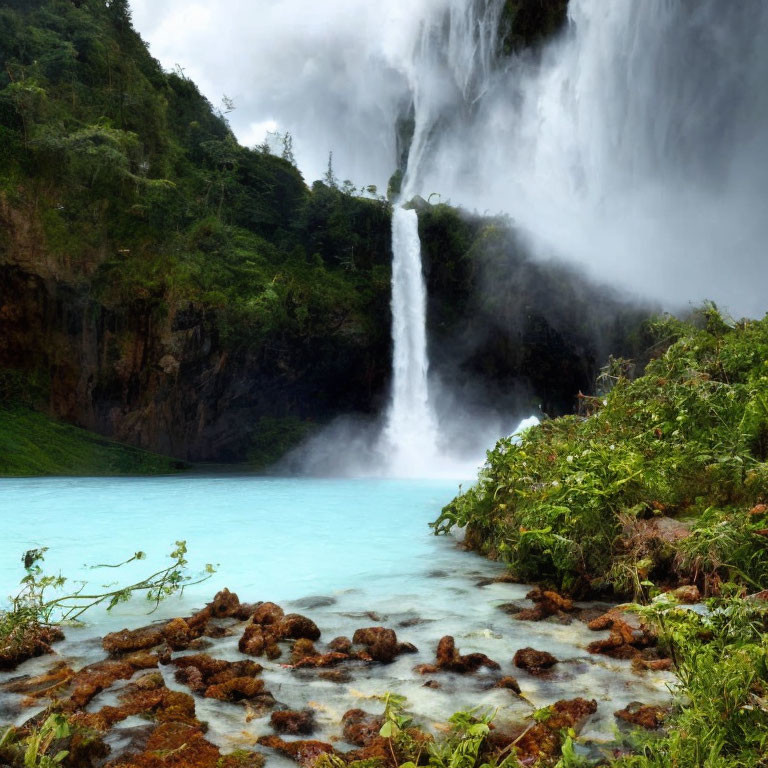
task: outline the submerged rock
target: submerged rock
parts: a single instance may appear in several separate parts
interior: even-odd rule
[[[265,693],[263,680],[250,677],[235,677],[223,682],[214,684],[205,689],[204,697],[227,702],[239,702],[250,700],[259,699],[262,704],[267,703],[263,697]]]
[[[304,768],[312,768],[319,757],[324,754],[336,754],[332,744],[314,740],[305,740],[287,741],[276,735],[260,737],[257,741],[258,744],[272,749],[295,761]]]
[[[294,601],[291,605],[304,610],[314,610],[319,608],[332,606],[337,602],[336,598],[328,596],[310,596]]]
[[[515,677],[509,676],[505,676],[495,683],[494,688],[505,689],[511,690],[517,694],[521,694],[521,689],[518,682]]]
[[[72,688],[71,696],[64,702],[64,711],[72,711],[83,708],[99,693],[109,688],[117,681],[130,679],[137,671],[150,669],[158,667],[159,661],[158,655],[144,652],[139,652],[127,656],[119,660],[110,659],[86,666],[75,674],[71,682]]]
[[[53,696],[69,683],[75,676],[74,670],[65,662],[57,662],[48,670],[40,675],[30,676],[24,676],[10,680],[0,686],[0,691],[26,695],[21,706],[30,706],[40,699]]]
[[[202,724],[193,724],[177,721],[160,723],[151,732],[142,751],[127,754],[107,764],[106,768],[262,768],[265,761],[264,756],[256,752],[244,751],[240,750],[230,755],[222,755],[219,748],[206,739]]]
[[[559,662],[557,658],[549,652],[536,650],[532,648],[528,647],[518,650],[514,655],[513,662],[516,667],[523,669],[532,674],[540,674],[548,670]]]
[[[538,621],[552,617],[557,617],[564,621],[571,621],[570,615],[578,611],[571,599],[564,597],[552,590],[543,590],[537,587],[527,593],[526,598],[534,603],[533,608],[525,608],[518,611],[508,610],[517,620],[532,621]]]
[[[343,733],[342,733],[344,741],[360,747],[367,745],[375,738],[379,737],[379,733],[384,721],[383,716],[370,714],[359,708],[355,708],[347,711],[342,718]]]
[[[644,705],[639,702],[632,702],[625,708],[614,713],[615,717],[631,724],[639,726],[649,730],[657,729],[661,726],[668,715],[668,710],[659,706],[649,705]]]
[[[322,654],[318,654],[311,656],[304,657],[293,665],[296,669],[319,668],[332,667],[354,658],[348,654],[333,652]]]
[[[445,636],[439,641],[436,652],[436,665],[419,665],[414,670],[420,674],[428,674],[438,672],[452,672],[462,674],[473,673],[483,666],[494,671],[500,669],[500,665],[482,653],[476,653],[461,655],[455,646],[455,639],[451,636]]]
[[[313,733],[316,727],[315,720],[315,716],[312,710],[307,709],[299,711],[285,710],[275,712],[271,715],[270,724],[277,733],[292,735],[309,735]]]

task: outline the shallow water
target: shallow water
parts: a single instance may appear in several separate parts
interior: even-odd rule
[[[109,615],[94,612],[87,627],[67,630],[67,640],[56,647],[59,654],[85,665],[104,656],[94,636],[126,626],[138,626],[161,617],[190,614],[226,585],[244,601],[273,600],[311,617],[323,632],[320,645],[338,635],[351,636],[357,627],[381,624],[395,628],[400,640],[414,642],[420,653],[401,657],[392,664],[355,667],[348,684],[320,680],[313,672],[295,672],[260,658],[267,687],[279,702],[293,708],[316,707],[321,738],[338,738],[340,716],[352,706],[378,713],[383,705],[372,698],[389,690],[407,695],[411,709],[427,723],[442,722],[456,709],[474,706],[499,708],[499,721],[516,721],[532,710],[561,698],[583,696],[598,699],[599,708],[583,735],[599,741],[611,738],[614,726],[613,712],[636,699],[650,704],[665,699],[668,674],[646,673],[642,678],[632,673],[629,663],[587,654],[586,644],[607,634],[591,632],[578,620],[570,624],[516,622],[497,607],[508,601],[525,602],[526,586],[500,583],[477,585],[504,570],[498,565],[458,549],[452,539],[432,537],[427,525],[457,490],[457,482],[377,479],[337,480],[186,476],[182,477],[125,479],[33,479],[0,481],[0,511],[5,535],[0,543],[0,595],[12,594],[22,573],[21,554],[32,547],[47,546],[46,569],[96,584],[142,576],[163,561],[176,539],[187,539],[191,571],[199,571],[209,560],[219,567],[212,579],[167,602],[149,619],[144,614],[148,605],[138,598]],[[518,699],[508,690],[487,690],[492,677],[482,673],[473,676],[439,675],[442,689],[423,688],[425,679],[411,672],[416,664],[433,662],[438,639],[453,634],[462,653],[483,652],[501,664],[503,673],[517,677],[526,699]],[[197,699],[199,717],[210,720],[212,739],[224,746],[249,746],[259,736],[271,733],[267,717],[246,721],[245,707]],[[552,652],[562,661],[550,676],[535,678],[512,666],[512,655],[526,645]],[[119,571],[91,570],[89,564],[121,562],[139,548],[147,552],[147,560]],[[237,635],[216,641],[209,653],[218,657],[238,659]],[[52,659],[31,660],[12,674],[32,673],[49,667]],[[12,697],[0,698],[0,717],[18,702]],[[89,708],[99,709],[115,694],[108,692],[96,698]],[[397,626],[414,619],[423,620],[417,626]],[[16,718],[19,722],[34,713],[29,710]],[[165,668],[169,685],[177,687]]]

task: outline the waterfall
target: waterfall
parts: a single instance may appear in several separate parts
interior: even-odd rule
[[[429,474],[430,468],[437,456],[437,427],[429,396],[426,318],[426,292],[422,268],[417,212],[395,205],[393,212],[392,235],[393,258],[392,267],[392,300],[393,375],[392,396],[384,436],[389,471],[394,474],[424,476]]]
[[[768,187],[768,45],[768,2],[753,0],[726,3],[716,0],[570,0],[568,29],[536,54],[526,53],[476,69],[477,102],[469,113],[458,100],[452,110],[461,118],[445,121],[431,134],[420,169],[420,186],[477,209],[510,214],[540,252],[575,262],[598,278],[661,300],[669,308],[711,297],[738,314],[762,315],[768,307],[758,286],[768,282],[766,198]]]
[[[423,191],[420,187],[421,174],[436,127],[460,103],[466,111],[479,99],[491,73],[502,0],[448,0],[447,4],[425,18],[410,57],[405,59],[403,68],[411,90],[414,126],[401,199],[394,205],[392,225],[392,301],[393,377],[391,401],[387,415],[383,444],[389,472],[398,475],[427,476],[434,473],[438,463],[445,467],[449,462],[441,450],[439,427],[430,396],[427,333],[426,295],[416,211],[404,209],[400,203]]]

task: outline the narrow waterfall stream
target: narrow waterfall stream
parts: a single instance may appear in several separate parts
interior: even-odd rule
[[[429,476],[431,464],[437,456],[437,424],[429,396],[426,315],[426,289],[423,276],[417,212],[395,205],[393,213],[392,316],[393,355],[393,381],[392,396],[384,437],[390,452],[389,459],[391,473],[398,476]]]

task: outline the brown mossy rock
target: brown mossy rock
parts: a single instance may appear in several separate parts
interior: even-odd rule
[[[193,633],[188,624],[183,618],[174,618],[167,623],[163,628],[162,632],[164,639],[172,650],[177,651],[186,649],[194,638]]]
[[[526,598],[534,602],[534,607],[523,609],[518,611],[510,610],[515,619],[527,621],[540,621],[555,616],[559,617],[563,620],[570,620],[568,614],[572,614],[578,610],[571,599],[563,596],[553,590],[546,590],[536,587],[527,594]]]
[[[359,708],[355,708],[347,711],[342,717],[343,737],[344,741],[359,747],[364,747],[379,736],[380,730],[384,723],[383,716],[370,714]]]
[[[102,646],[107,653],[112,656],[118,656],[142,650],[149,650],[165,642],[164,625],[152,625],[132,630],[126,629],[116,632],[107,634],[102,641]]]
[[[353,644],[362,645],[366,648],[365,652],[371,660],[389,664],[402,652],[412,652],[406,648],[414,647],[409,644],[400,643],[394,630],[380,626],[357,629],[353,636]],[[361,654],[359,658],[366,660]]]
[[[52,697],[68,684],[75,676],[74,670],[65,662],[58,662],[42,674],[31,676],[27,675],[10,680],[0,686],[0,691],[25,695],[22,706],[33,706],[39,699]]]
[[[313,641],[320,639],[321,632],[315,623],[310,619],[300,614],[286,614],[279,623],[274,636],[278,639],[307,639]]]
[[[352,641],[347,637],[342,636],[332,639],[328,645],[328,650],[346,654],[350,654],[352,650]]]
[[[205,690],[204,697],[233,703],[260,698],[265,693],[264,688],[264,681],[260,679],[251,677],[237,677],[210,686]]]
[[[241,608],[241,604],[237,594],[231,592],[226,587],[214,596],[213,600],[209,605],[211,618],[228,618],[237,617]]]
[[[343,756],[348,765],[362,762],[371,763],[388,768],[397,768],[399,762],[393,760],[390,741],[380,736],[377,736],[372,739],[364,746],[346,753]]]
[[[274,750],[296,762],[304,768],[312,768],[320,756],[324,754],[335,754],[335,750],[331,744],[315,740],[304,740],[286,741],[277,735],[261,736],[256,743]]]
[[[632,667],[635,672],[656,671],[667,671],[671,670],[673,666],[673,662],[671,658],[666,658],[646,659],[641,656],[637,656],[632,659]]]
[[[672,595],[681,603],[691,605],[701,602],[701,593],[696,585],[685,585],[677,588],[672,591]]]
[[[532,648],[529,647],[518,650],[515,654],[513,661],[514,665],[519,668],[527,671],[532,674],[540,674],[550,669],[559,662],[557,658],[549,652],[536,650]]]
[[[302,637],[294,642],[291,649],[291,664],[295,664],[308,657],[319,656],[318,652],[311,640]]]
[[[514,677],[510,676],[505,676],[495,683],[494,688],[511,690],[518,695],[521,694],[521,689],[518,682]]]
[[[84,708],[97,694],[109,688],[117,681],[130,679],[136,671],[143,670],[158,666],[158,658],[155,654],[139,653],[130,655],[120,660],[110,659],[86,666],[73,676],[71,694],[64,704],[65,711],[73,711]]]
[[[265,656],[270,660],[274,660],[281,657],[282,653],[281,649],[275,640],[271,638],[265,647],[264,652]]]
[[[311,735],[314,731],[316,727],[314,712],[310,709],[303,710],[285,710],[273,712],[270,718],[270,724],[275,731],[280,734],[297,735]]]
[[[564,735],[570,728],[577,734],[588,718],[597,711],[597,701],[580,698],[570,700],[560,700],[549,708],[548,717],[534,724],[522,733],[515,741],[515,748],[518,759],[527,765],[534,761],[549,764],[547,761],[553,760],[560,752]]]
[[[199,725],[195,715],[194,699],[188,694],[168,689],[160,673],[146,673],[120,691],[117,705],[109,705],[94,713],[81,711],[74,714],[70,719],[73,725],[89,728],[101,732],[105,732],[121,721],[133,716],[137,716],[157,722],[176,721]]]
[[[257,753],[239,751],[230,755],[222,755],[219,749],[205,738],[202,727],[180,722],[167,722],[159,725],[152,731],[142,752],[125,755],[109,763],[105,768],[262,768],[264,761],[264,756]]]
[[[53,653],[52,644],[64,639],[64,635],[58,627],[35,624],[16,627],[4,638],[0,647],[0,671],[12,670],[24,661],[44,655]]]
[[[175,678],[178,682],[188,686],[193,692],[200,693],[209,698],[214,698],[226,701],[239,701],[255,697],[263,692],[263,681],[255,679],[263,669],[258,663],[248,660],[232,662],[213,658],[206,654],[197,654],[175,658],[172,663],[177,667]],[[236,680],[240,682],[235,685],[230,683]],[[250,684],[244,681],[251,680]]]
[[[603,615],[591,621],[587,625],[589,629],[594,631],[609,630],[610,634],[608,638],[590,643],[586,649],[591,653],[606,655],[612,658],[630,660],[640,657],[644,649],[655,646],[657,642],[657,635],[651,630],[640,622],[634,614],[624,612],[619,609],[612,609]]]
[[[328,653],[305,657],[301,659],[293,665],[296,669],[319,668],[325,668],[335,666],[351,659],[351,655],[335,652],[328,652]]]
[[[454,638],[450,636],[444,636],[439,640],[436,652],[436,664],[432,665],[427,664],[416,666],[415,671],[420,674],[429,674],[437,672],[452,672],[460,674],[470,674],[476,672],[482,665],[493,670],[500,670],[500,665],[484,654],[476,653],[461,655],[456,648]]]
[[[249,751],[237,750],[230,754],[222,756],[216,764],[216,768],[263,768],[266,758],[261,753]]]
[[[263,626],[278,625],[285,615],[283,609],[277,604],[270,602],[264,602],[257,606],[252,617],[252,622]]]
[[[650,730],[658,729],[664,722],[668,715],[668,710],[662,707],[651,705],[644,705],[639,702],[632,702],[625,708],[614,713],[615,717],[628,723]]]
[[[241,653],[257,657],[263,655],[268,642],[273,643],[274,639],[270,636],[265,635],[264,627],[258,624],[248,624],[245,629],[243,636],[239,639],[238,648]]]
[[[178,691],[172,691],[163,684],[153,689],[148,687],[129,687],[118,697],[120,702],[119,706],[105,706],[96,715],[106,723],[108,728],[132,716],[137,716],[162,722],[181,722],[193,725],[199,725],[196,717],[194,699],[188,694]]]
[[[187,618],[185,620],[194,637],[200,637],[205,631],[208,624],[212,617],[210,605],[206,607]]]

